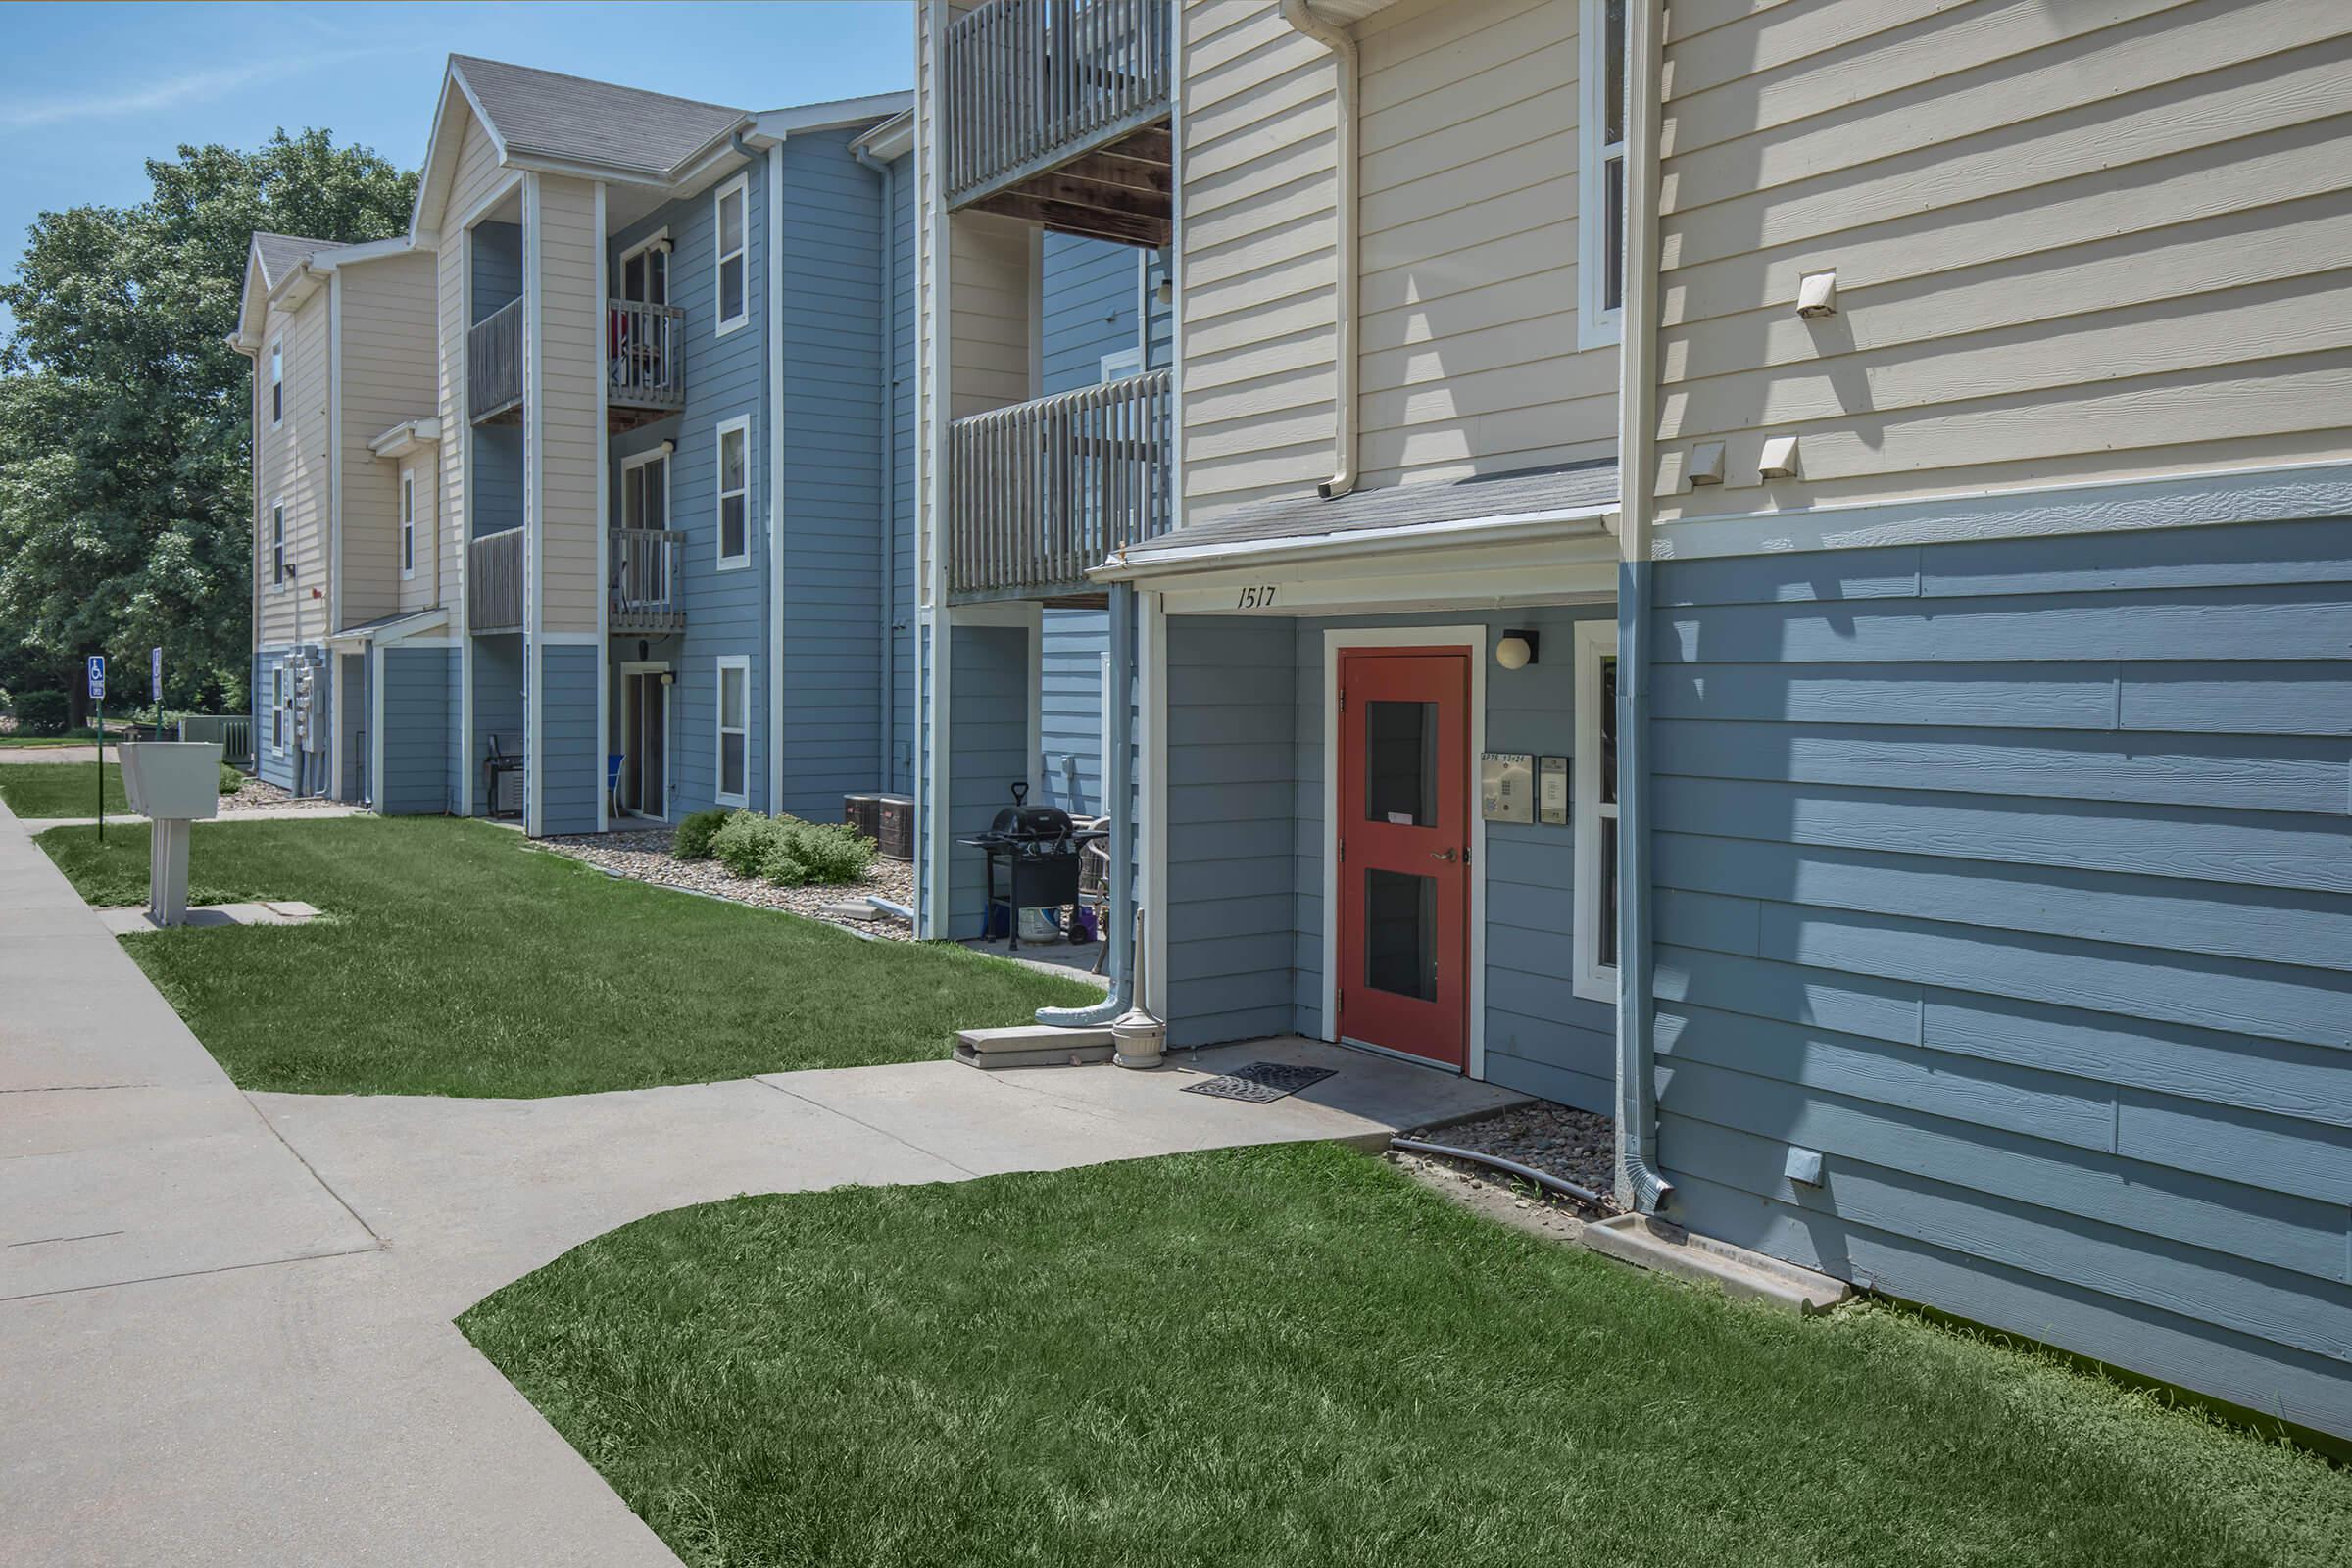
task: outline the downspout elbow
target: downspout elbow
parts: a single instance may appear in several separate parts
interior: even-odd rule
[[[1334,472],[1317,486],[1318,496],[1328,501],[1350,493],[1357,485],[1356,459],[1358,409],[1357,322],[1358,311],[1358,128],[1357,123],[1358,47],[1352,33],[1315,15],[1308,0],[1280,0],[1279,15],[1291,28],[1325,47],[1332,54],[1336,76],[1334,260],[1336,294],[1334,345],[1335,398]]]

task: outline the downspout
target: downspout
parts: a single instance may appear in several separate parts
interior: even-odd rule
[[[784,365],[780,322],[783,293],[782,221],[782,137],[755,131],[751,137],[740,126],[729,135],[729,147],[750,166],[764,162],[763,204],[765,300],[760,322],[760,349],[765,368],[764,410],[767,531],[766,627],[761,649],[762,679],[766,700],[765,752],[765,808],[771,814],[783,810],[785,750],[783,705],[785,660],[784,621]],[[746,692],[747,721],[752,696]],[[750,222],[747,201],[747,241]]]
[[[877,177],[883,201],[880,230],[883,252],[883,290],[878,318],[879,368],[877,391],[879,444],[877,477],[878,538],[881,598],[881,724],[877,753],[878,782],[887,789],[893,780],[896,669],[895,564],[897,532],[893,464],[895,397],[895,314],[898,290],[895,242],[896,175],[891,164],[875,158],[866,146],[858,142],[851,149],[854,160]]]
[[[1316,17],[1308,0],[1280,0],[1280,16],[1293,29],[1324,46],[1333,56],[1336,77],[1335,188],[1335,463],[1333,475],[1318,485],[1318,495],[1327,500],[1346,495],[1356,487],[1358,263],[1358,130],[1357,123],[1358,49],[1352,34]]]
[[[1618,590],[1619,945],[1616,1101],[1618,1200],[1644,1213],[1655,1212],[1673,1189],[1655,1168],[1654,963],[1651,943],[1650,704],[1651,553],[1655,429],[1655,284],[1659,247],[1660,36],[1657,0],[1638,0],[1627,8],[1627,211],[1620,375],[1620,569]]]
[[[1042,1025],[1096,1028],[1108,1026],[1128,1011],[1133,991],[1135,919],[1132,868],[1139,843],[1135,797],[1133,701],[1138,628],[1137,590],[1131,582],[1111,584],[1108,607],[1111,681],[1103,699],[1109,705],[1111,756],[1105,759],[1105,803],[1112,826],[1108,879],[1107,929],[1102,937],[1109,946],[1110,990],[1101,1002],[1087,1006],[1039,1009],[1034,1016]]]

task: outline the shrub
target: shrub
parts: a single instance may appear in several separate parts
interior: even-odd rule
[[[705,860],[713,858],[712,840],[729,815],[725,809],[710,809],[691,813],[679,823],[674,833],[671,854],[679,860]]]
[[[814,824],[788,818],[792,854],[805,871],[804,882],[815,884],[835,884],[856,882],[867,871],[876,856],[876,845],[846,824]]]
[[[70,703],[62,691],[42,690],[20,693],[15,700],[14,712],[19,732],[31,735],[56,735],[65,733],[70,723]]]
[[[218,795],[224,796],[233,794],[240,788],[245,775],[236,768],[224,762],[219,765]]]
[[[776,836],[760,863],[760,875],[776,886],[800,886],[811,881],[809,869],[796,855],[792,836],[788,833]]]
[[[731,811],[711,839],[712,855],[737,876],[753,877],[760,874],[762,861],[781,836],[781,825],[754,811],[740,809]]]

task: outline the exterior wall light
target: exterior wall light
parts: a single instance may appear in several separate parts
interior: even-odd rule
[[[1540,644],[1540,633],[1530,629],[1506,629],[1495,645],[1494,656],[1497,664],[1504,669],[1515,671],[1537,662]]]

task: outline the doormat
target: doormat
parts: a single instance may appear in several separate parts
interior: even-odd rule
[[[1185,1088],[1182,1092],[1261,1104],[1271,1103],[1334,1075],[1336,1070],[1267,1062],[1254,1062],[1229,1073]]]

